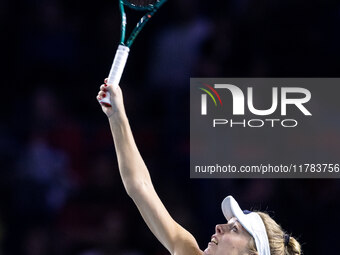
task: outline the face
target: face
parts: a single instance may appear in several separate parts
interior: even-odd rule
[[[217,225],[215,229],[215,234],[211,238],[211,242],[208,243],[208,247],[204,250],[204,255],[240,255],[249,254],[248,247],[250,241],[252,237],[242,226],[238,221],[237,218],[234,217],[229,220],[227,224],[221,224]]]

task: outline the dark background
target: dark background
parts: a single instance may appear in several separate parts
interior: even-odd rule
[[[133,203],[125,193],[118,172],[114,149],[106,118],[95,99],[99,87],[109,71],[118,40],[120,19],[116,1],[21,0],[15,1],[3,0],[0,4],[3,73],[2,78],[2,99],[0,133],[1,166],[0,179],[0,247],[2,254],[83,254],[158,255],[167,253],[146,227]],[[149,169],[156,189],[172,216],[196,237],[202,250],[206,247],[216,224],[225,222],[219,204],[226,195],[232,194],[243,208],[266,210],[289,232],[301,242],[305,254],[338,253],[337,241],[340,224],[338,217],[340,181],[334,179],[318,180],[269,180],[253,179],[193,180],[189,178],[189,77],[339,77],[340,5],[338,1],[301,1],[237,0],[215,1],[170,0],[149,23],[133,46],[121,83],[128,115],[137,143]],[[324,136],[320,138],[312,136],[301,143],[316,141],[338,156],[340,140],[339,129],[325,127]],[[338,128],[340,124],[339,117],[330,105],[330,111]]]

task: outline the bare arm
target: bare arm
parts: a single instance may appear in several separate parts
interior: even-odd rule
[[[147,168],[138,150],[134,140],[124,108],[122,93],[119,87],[114,90],[109,86],[102,85],[98,97],[104,97],[106,89],[110,91],[112,107],[106,107],[102,105],[103,110],[109,118],[110,126],[115,145],[118,161],[120,174],[125,188],[128,194],[133,200],[141,214],[144,220],[152,232],[157,238],[167,249],[171,254],[182,255],[195,255],[202,254],[194,237],[176,222],[171,217],[158,196],[154,188]]]

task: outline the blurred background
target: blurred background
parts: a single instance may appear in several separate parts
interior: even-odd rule
[[[3,69],[0,135],[1,168],[0,173],[0,254],[49,255],[104,255],[108,254],[127,255],[157,255],[168,254],[147,228],[134,205],[125,192],[118,173],[116,158],[107,120],[95,99],[99,87],[109,71],[119,38],[120,18],[116,1],[20,0],[16,1],[2,0],[0,6]],[[340,1],[271,0],[218,0],[214,1],[169,0],[144,29],[134,44],[121,82],[130,123],[140,150],[152,176],[155,188],[172,216],[196,237],[201,249],[205,249],[216,224],[225,222],[219,204],[226,195],[233,194],[243,208],[265,210],[301,243],[305,254],[337,254],[340,222],[338,218],[340,181],[335,179],[314,180],[208,179],[189,179],[189,77],[339,77],[340,13]],[[339,155],[340,134],[338,129],[325,127],[324,136],[318,139],[307,131],[302,142],[309,142],[314,139],[331,150],[334,155]],[[340,118],[333,109],[332,117],[340,129]],[[130,27],[135,25],[128,20]]]

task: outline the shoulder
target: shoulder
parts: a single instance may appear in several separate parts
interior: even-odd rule
[[[202,255],[204,254],[203,251],[202,251],[199,249],[192,249],[194,250],[190,250],[174,251],[176,252],[172,255]]]
[[[174,248],[174,252],[173,255],[203,255],[203,251],[201,250],[200,249],[194,237],[189,232],[182,228],[177,237],[176,244]]]

